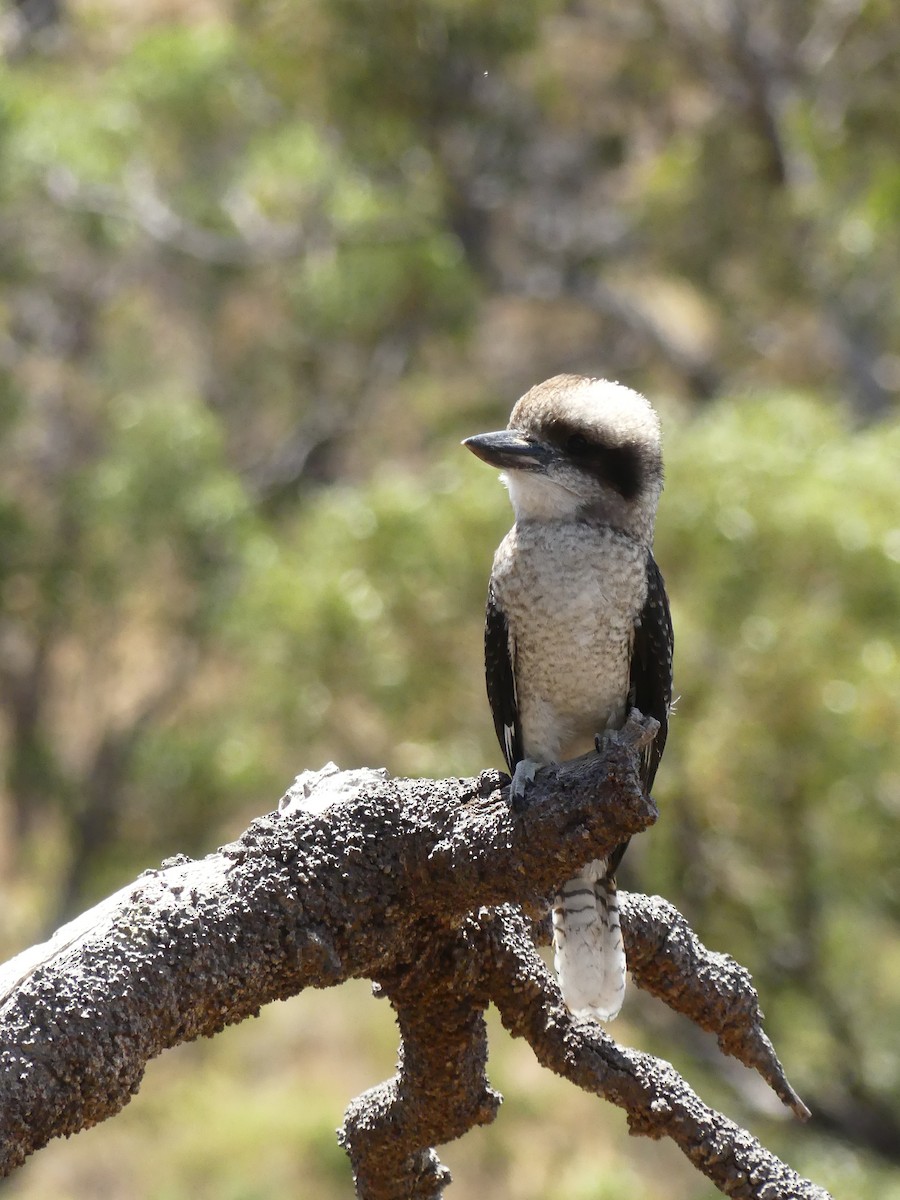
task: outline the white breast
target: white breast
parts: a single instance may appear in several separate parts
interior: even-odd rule
[[[595,733],[620,725],[624,719],[630,678],[630,659],[635,625],[646,598],[646,548],[621,532],[576,521],[522,522],[512,529],[497,551],[492,578],[495,595],[508,620],[525,754],[534,761],[547,762],[568,759],[591,749]]]

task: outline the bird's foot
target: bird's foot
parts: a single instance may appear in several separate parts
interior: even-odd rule
[[[539,764],[531,759],[523,759],[517,763],[511,780],[509,797],[510,807],[515,812],[521,812],[524,807],[524,802],[526,786],[534,780]]]
[[[607,749],[613,746],[621,743],[621,731],[614,729],[607,729],[600,733],[595,734],[594,741],[595,748],[598,754],[604,754]]]
[[[622,729],[608,729],[595,735],[595,748],[601,755],[612,745],[620,745],[628,747],[635,751],[639,751],[652,742],[658,733],[660,725],[655,718],[641,714],[636,708],[632,708]]]

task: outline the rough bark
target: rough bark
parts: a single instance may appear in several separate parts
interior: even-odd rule
[[[793,1173],[743,1130],[703,1104],[668,1063],[618,1046],[599,1025],[573,1022],[533,944],[543,936],[546,899],[560,879],[653,823],[657,812],[637,781],[635,749],[648,732],[632,723],[618,745],[537,774],[524,813],[511,814],[502,790],[507,778],[493,771],[469,780],[390,780],[384,772],[322,772],[299,777],[277,812],[256,820],[239,840],[200,861],[171,859],[0,969],[0,1173],[8,1173],[51,1138],[93,1125],[118,1111],[138,1088],[147,1061],[169,1046],[222,1028],[306,987],[330,987],[352,977],[370,978],[391,999],[403,1037],[397,1075],[350,1103],[341,1133],[361,1198],[438,1197],[450,1179],[433,1148],[495,1118],[500,1099],[487,1083],[484,1009],[493,1001],[512,1034],[527,1037],[542,1064],[627,1110],[631,1132],[670,1139],[728,1196],[826,1200],[826,1193]],[[746,972],[732,960],[702,948],[682,917],[662,899],[622,894],[622,915],[634,981],[718,1036],[723,1051],[756,1068],[797,1115],[805,1115],[762,1029],[756,996]]]

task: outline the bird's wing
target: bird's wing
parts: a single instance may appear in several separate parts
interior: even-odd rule
[[[488,594],[485,629],[485,663],[487,694],[493,717],[495,729],[510,772],[514,771],[517,763],[524,758],[514,671],[514,647],[511,642],[506,616],[498,605],[492,587]]]
[[[653,556],[648,554],[648,588],[647,597],[635,631],[631,665],[629,702],[643,714],[654,718],[661,724],[657,736],[644,752],[641,767],[641,778],[648,793],[652,787],[657,769],[665,747],[672,694],[672,670],[674,639],[668,600],[663,579]]]

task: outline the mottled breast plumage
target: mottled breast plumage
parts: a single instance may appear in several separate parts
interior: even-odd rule
[[[631,652],[634,630],[647,595],[646,548],[623,532],[578,521],[519,522],[502,542],[495,557],[491,586],[507,618],[519,703],[519,711],[525,755],[538,762],[560,761],[591,749],[595,733],[622,724],[628,697]]]

